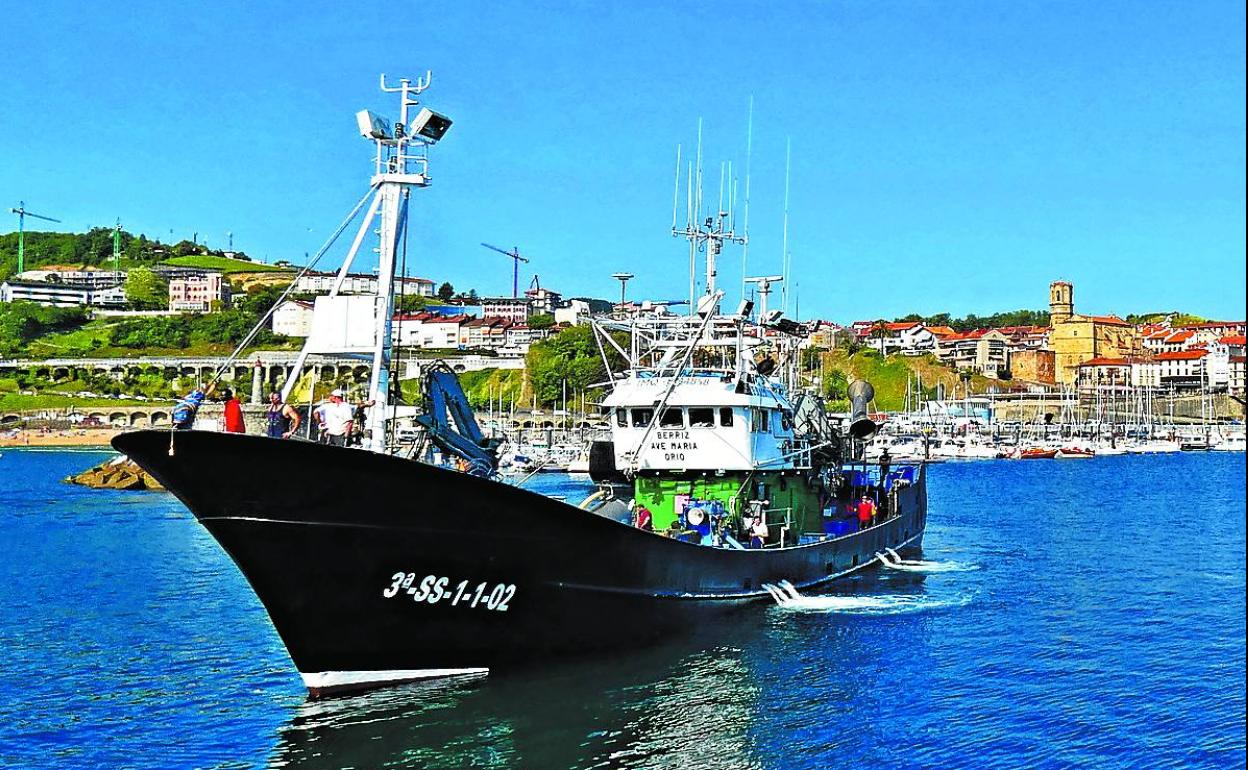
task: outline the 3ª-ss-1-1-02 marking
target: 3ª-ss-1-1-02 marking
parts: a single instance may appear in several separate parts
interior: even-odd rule
[[[502,583],[492,584],[487,581],[481,581],[472,588],[468,579],[459,581],[454,587],[450,587],[452,578],[428,574],[416,584],[417,572],[397,572],[391,577],[392,584],[381,592],[384,598],[393,598],[403,593],[411,595],[413,601],[435,604],[448,599],[453,607],[463,605],[473,609],[482,608],[492,611],[505,612],[516,591],[516,585]]]

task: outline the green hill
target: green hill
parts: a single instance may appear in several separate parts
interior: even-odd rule
[[[806,373],[813,377],[822,376],[824,380],[824,393],[831,399],[834,410],[848,408],[844,393],[845,386],[854,379],[862,379],[871,383],[876,393],[873,409],[884,411],[896,411],[903,408],[908,381],[915,382],[921,381],[925,398],[935,398],[938,383],[943,384],[947,395],[961,394],[963,386],[960,374],[951,368],[943,365],[932,355],[914,357],[898,355],[883,357],[874,350],[860,350],[851,355],[844,347],[818,354],[818,367]],[[972,393],[987,392],[988,387],[1002,383],[979,375],[973,375],[970,382]]]
[[[216,270],[221,271],[226,274],[241,273],[276,272],[292,272],[287,269],[266,264],[211,255],[189,255],[170,258],[164,261],[165,264],[182,267]]]

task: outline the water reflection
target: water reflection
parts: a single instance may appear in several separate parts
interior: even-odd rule
[[[410,685],[356,696],[304,703],[281,733],[269,764],[274,767],[317,769],[353,767],[596,768],[747,767],[748,729],[757,706],[757,692],[744,651],[748,638],[762,630],[756,624],[752,629],[722,628],[720,643],[709,647],[697,638],[595,661],[577,661],[485,678]]]

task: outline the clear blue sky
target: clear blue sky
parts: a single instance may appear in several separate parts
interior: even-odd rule
[[[1177,309],[1215,317],[1245,316],[1245,19],[1243,2],[606,2],[472,2],[403,4],[218,2],[206,4],[9,3],[4,10],[6,49],[0,56],[0,202],[60,217],[73,231],[121,220],[129,230],[164,239],[199,236],[218,249],[233,230],[235,246],[261,258],[298,260],[330,232],[368,184],[370,145],[356,134],[352,113],[364,107],[392,111],[376,78],[435,71],[427,102],[456,120],[434,157],[435,186],[416,197],[416,273],[491,295],[510,292],[510,262],[477,244],[519,245],[543,284],[572,295],[615,296],[614,270],[638,273],[629,295],[680,297],[687,293],[686,248],[669,235],[675,145],[692,145],[702,116],[711,188],[722,159],[744,164],[748,99],[754,96],[750,273],[780,272],[785,137],[793,142],[790,243],[801,313],[839,320],[947,311],[955,314],[1044,307],[1051,279],[1075,281],[1077,309],[1098,313]],[[735,249],[724,260],[722,279],[736,300],[741,256]]]

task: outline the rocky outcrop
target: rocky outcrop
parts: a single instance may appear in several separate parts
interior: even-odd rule
[[[124,456],[123,455],[65,479],[67,483],[76,484],[98,489],[135,490],[163,490],[163,486],[153,477],[135,463]]]

